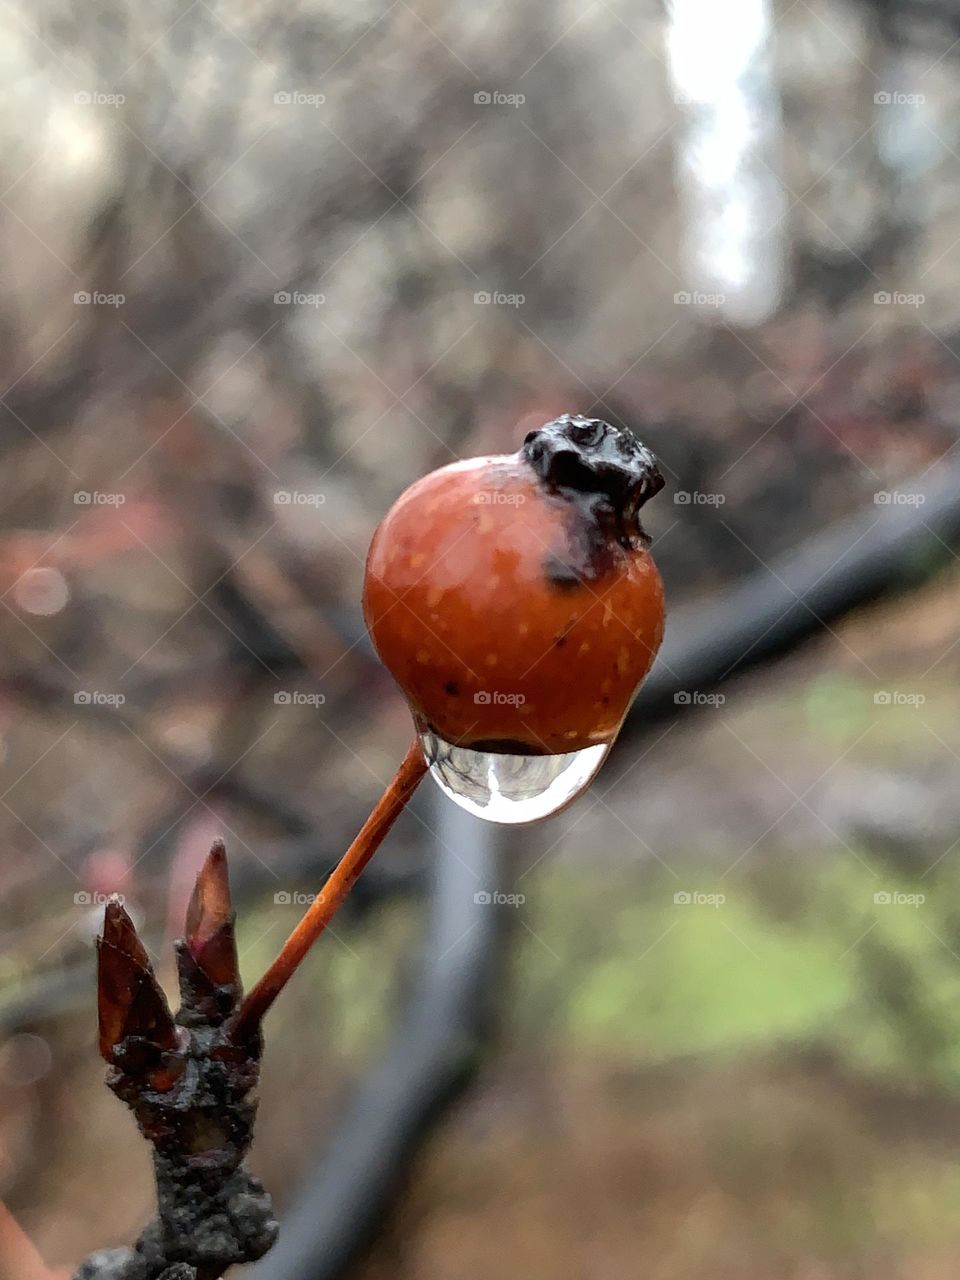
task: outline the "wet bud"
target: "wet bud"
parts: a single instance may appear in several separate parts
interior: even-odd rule
[[[155,977],[148,957],[129,916],[118,899],[110,899],[106,908],[102,935],[98,941],[98,1004],[100,1053],[107,1062],[129,1071],[147,1070],[161,1059],[162,1054],[177,1050],[178,1038],[175,1025],[164,995]]]
[[[223,841],[218,839],[214,843],[197,879],[187,911],[184,942],[177,950],[184,1010],[201,1014],[208,1018],[231,1011],[240,993],[239,973],[226,853]]]

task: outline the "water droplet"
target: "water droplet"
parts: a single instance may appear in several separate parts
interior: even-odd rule
[[[611,743],[602,743],[576,752],[548,755],[518,755],[479,751],[451,744],[430,731],[420,733],[420,742],[433,777],[444,793],[467,811],[487,821],[509,824],[529,823],[557,812],[586,788],[598,770],[610,748]]]

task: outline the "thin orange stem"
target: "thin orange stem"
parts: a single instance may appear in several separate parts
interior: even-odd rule
[[[405,806],[428,769],[418,742],[414,742],[409,748],[394,777],[351,845],[266,972],[245,997],[232,1032],[234,1042],[241,1043],[255,1033],[269,1008],[311,947],[326,927]]]

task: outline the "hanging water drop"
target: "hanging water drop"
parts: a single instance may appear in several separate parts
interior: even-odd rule
[[[470,813],[488,821],[505,824],[521,824],[535,821],[555,813],[573,800],[589,785],[610,749],[611,743],[603,743],[580,750],[561,754],[522,755],[477,750],[452,744],[430,731],[424,731],[418,736],[433,779],[447,796]]]

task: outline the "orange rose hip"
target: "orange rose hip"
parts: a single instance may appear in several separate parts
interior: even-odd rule
[[[390,509],[375,533],[368,556],[364,596],[366,622],[379,655],[404,692],[421,732],[473,752],[522,757],[568,754],[611,742],[659,648],[665,620],[662,584],[639,521],[640,507],[664,485],[653,455],[628,432],[595,419],[566,415],[529,434],[517,454],[482,457],[443,467],[413,484]]]

